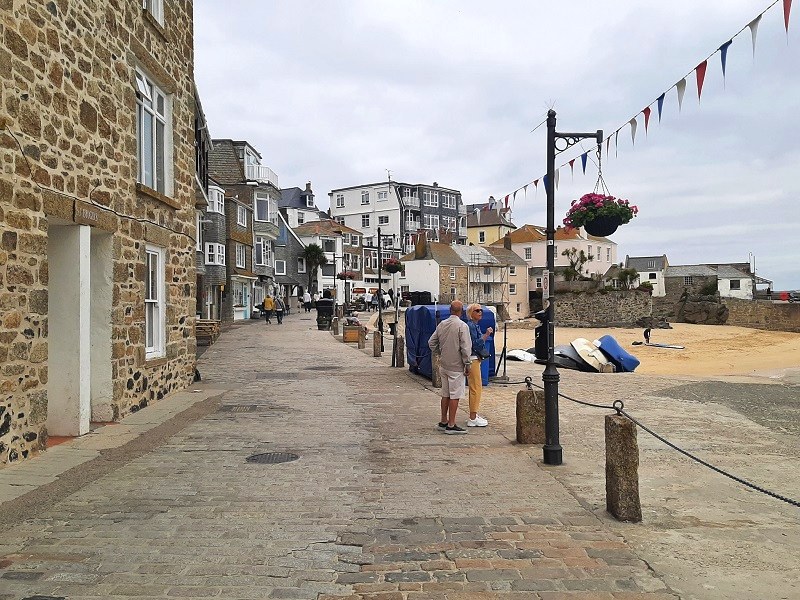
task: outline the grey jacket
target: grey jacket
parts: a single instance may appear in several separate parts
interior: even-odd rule
[[[471,338],[467,324],[455,315],[451,316],[440,323],[429,340],[428,344],[432,352],[441,354],[440,366],[443,370],[453,372],[463,372],[471,363]]]

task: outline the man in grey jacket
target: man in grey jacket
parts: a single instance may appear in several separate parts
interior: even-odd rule
[[[432,353],[440,354],[439,370],[442,383],[441,414],[441,420],[438,424],[438,428],[448,434],[467,434],[466,430],[456,425],[455,420],[459,401],[465,392],[465,378],[469,371],[471,360],[471,340],[467,324],[461,320],[463,305],[461,301],[455,300],[450,305],[450,317],[440,322],[428,343]]]

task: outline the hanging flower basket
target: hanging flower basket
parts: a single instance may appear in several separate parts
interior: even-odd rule
[[[355,272],[351,271],[342,271],[336,275],[337,279],[342,280],[352,280],[356,279],[357,276]]]
[[[383,269],[388,273],[393,274],[402,271],[403,267],[402,262],[395,258],[388,258],[383,264]]]
[[[573,200],[572,205],[563,221],[566,228],[570,229],[584,227],[588,234],[600,237],[608,236],[615,232],[619,226],[630,222],[638,213],[638,207],[630,204],[628,200],[621,200],[609,195],[590,193],[583,196],[578,200]]]

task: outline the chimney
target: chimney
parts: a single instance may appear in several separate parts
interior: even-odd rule
[[[309,193],[313,193],[311,187],[311,183],[309,180],[306,184],[305,191]]]
[[[503,247],[508,250],[512,250],[512,244],[510,236],[510,233],[506,233],[504,237],[503,238]]]
[[[427,258],[427,235],[424,231],[423,233],[417,234],[417,239],[415,245],[415,249],[414,260],[423,260]]]

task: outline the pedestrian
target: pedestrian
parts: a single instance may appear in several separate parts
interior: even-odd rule
[[[771,287],[768,286],[768,287],[766,290],[767,299],[771,301],[772,299],[772,294]]]
[[[320,296],[319,292],[315,292],[313,295],[312,307],[316,308],[317,302],[319,301],[320,297]]]
[[[471,363],[468,376],[469,400],[469,418],[465,424],[469,427],[484,427],[488,425],[488,420],[478,414],[481,399],[482,389],[481,362],[489,357],[484,344],[488,338],[493,332],[493,328],[487,327],[486,332],[482,331],[479,323],[483,314],[483,308],[478,304],[471,304],[467,309],[468,325],[471,341]]]
[[[307,313],[311,312],[311,308],[312,298],[309,292],[306,290],[303,295],[302,299],[305,310]]]
[[[380,296],[380,292],[376,292],[376,293],[372,295],[372,298],[370,304],[370,311],[375,310],[377,311],[379,306]]]
[[[372,308],[371,306],[372,300],[372,294],[368,291],[364,294],[363,298],[364,304],[365,302],[365,307],[367,311],[371,312]]]
[[[386,309],[392,306],[392,301],[391,297],[388,293],[384,292],[383,299],[383,304],[385,309]]]
[[[440,355],[439,370],[442,384],[441,411],[441,419],[437,426],[446,434],[464,434],[468,432],[454,423],[459,402],[465,391],[465,377],[470,373],[471,358],[471,343],[468,325],[460,319],[463,312],[463,303],[455,299],[450,305],[450,317],[440,322],[428,343],[431,352]]]
[[[283,300],[280,296],[276,296],[274,303],[274,308],[278,324],[282,324],[285,308],[285,304]]]
[[[263,304],[263,309],[265,317],[265,321],[267,324],[271,324],[272,313],[275,307],[275,303],[272,297],[268,294],[264,299]]]

